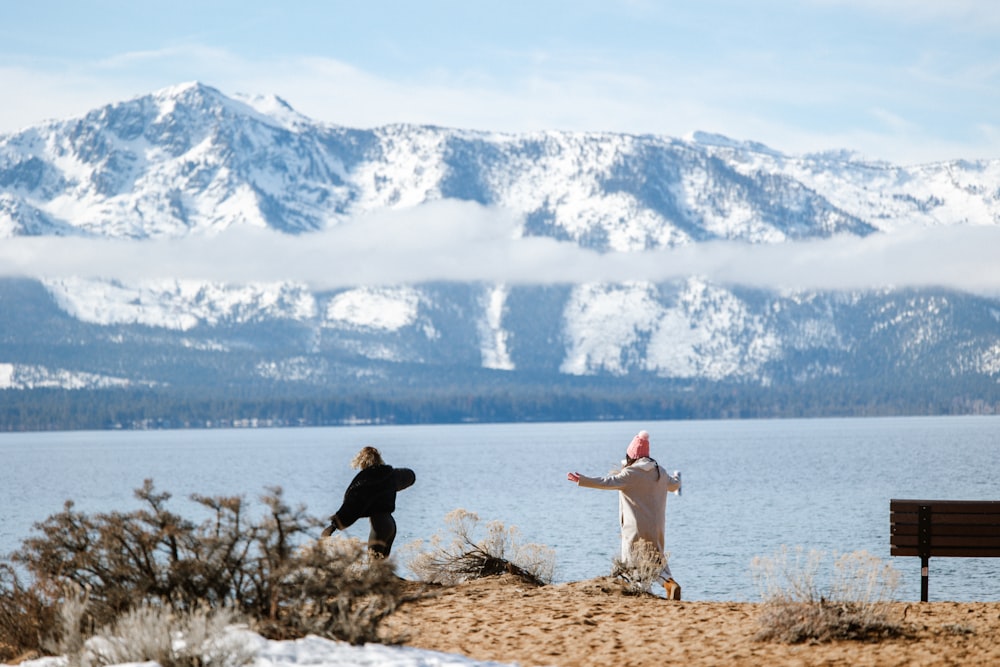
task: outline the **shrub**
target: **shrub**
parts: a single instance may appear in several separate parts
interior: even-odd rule
[[[626,592],[637,594],[651,593],[653,585],[661,581],[661,574],[667,562],[668,556],[662,555],[655,545],[649,541],[640,539],[632,546],[632,556],[630,562],[626,563],[619,558],[613,560],[612,576],[623,580],[626,585]]]
[[[904,635],[906,631],[902,624],[891,619],[891,604],[898,582],[898,574],[890,565],[862,550],[837,557],[828,586],[822,586],[818,580],[824,555],[816,550],[805,554],[801,547],[792,554],[785,546],[773,558],[756,557],[752,564],[755,578],[763,600],[761,611],[757,619],[758,630],[755,639],[797,643],[808,641],[824,642],[839,639],[873,640]]]
[[[296,632],[338,638],[357,645],[368,642],[403,643],[403,636],[378,634],[381,624],[398,606],[404,597],[392,559],[372,557],[366,545],[357,540],[340,537],[307,545],[297,556],[297,566],[287,571],[279,585],[279,615],[284,625],[295,628]]]
[[[72,502],[35,527],[41,534],[25,540],[12,557],[34,580],[28,588],[21,584],[10,565],[0,569],[0,648],[9,653],[43,649],[42,629],[57,627],[56,616],[73,609],[73,600],[85,591],[87,600],[78,620],[81,633],[92,634],[95,628],[111,628],[128,614],[147,608],[163,608],[181,614],[207,609],[229,609],[249,619],[264,634],[273,638],[298,637],[310,632],[348,641],[377,641],[375,627],[400,598],[400,587],[391,561],[369,562],[363,549],[317,548],[309,533],[325,523],[285,504],[280,487],[271,488],[261,497],[265,510],[260,517],[250,517],[243,498],[191,496],[210,516],[198,525],[171,512],[165,507],[170,494],[156,492],[149,480],[135,494],[142,503],[140,510],[89,515],[75,511]],[[333,606],[344,611],[337,622],[308,619],[301,605],[320,614]]]
[[[552,582],[554,570],[554,550],[538,544],[518,544],[519,533],[516,527],[507,528],[500,521],[491,521],[486,526],[486,536],[481,540],[476,540],[474,536],[479,525],[479,515],[457,508],[445,516],[449,540],[439,532],[429,540],[429,550],[424,550],[424,544],[421,540],[406,546],[411,555],[408,564],[409,569],[421,580],[432,583],[453,584],[473,579],[503,574],[512,574],[528,582],[541,585]]]
[[[86,604],[85,599],[67,600],[63,632],[64,640],[56,646],[56,651],[67,656],[69,667],[101,667],[126,663],[156,662],[163,667],[240,667],[252,661],[255,655],[244,639],[230,630],[238,618],[230,608],[212,609],[208,607],[182,611],[177,611],[167,606],[146,603],[127,612],[86,640],[76,631]]]
[[[57,611],[49,595],[38,586],[25,586],[13,568],[8,564],[0,564],[0,662],[5,663],[13,661],[28,652],[37,652],[40,648],[45,635],[55,624]]]
[[[293,561],[293,541],[320,523],[305,516],[303,508],[292,510],[282,500],[280,487],[271,489],[261,498],[269,511],[255,523],[245,516],[245,502],[239,497],[210,498],[196,495],[192,499],[210,510],[212,516],[199,526],[165,509],[169,493],[156,493],[149,479],[135,494],[147,507],[128,513],[114,512],[90,516],[74,511],[72,502],[67,502],[63,511],[35,526],[43,535],[27,539],[12,557],[39,581],[73,585],[88,592],[88,610],[96,626],[106,625],[122,614],[148,600],[164,601],[181,610],[206,604],[216,607],[231,604],[255,618],[266,618],[272,610],[278,577]]]

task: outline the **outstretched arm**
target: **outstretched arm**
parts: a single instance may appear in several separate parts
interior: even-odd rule
[[[322,531],[322,536],[325,537],[332,535],[336,530],[344,530],[345,527],[336,514],[330,516],[330,525]]]
[[[635,477],[632,468],[626,468],[619,472],[600,477],[591,477],[574,473],[577,477],[576,482],[581,487],[618,490],[629,487],[634,481]]]
[[[393,475],[395,486],[397,492],[405,489],[414,484],[415,480],[415,474],[413,470],[408,468],[395,468],[393,471]]]

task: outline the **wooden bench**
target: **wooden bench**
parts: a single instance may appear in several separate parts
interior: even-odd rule
[[[921,558],[921,601],[928,602],[929,557],[1000,557],[1000,501],[918,500],[890,499],[890,556],[917,556]]]

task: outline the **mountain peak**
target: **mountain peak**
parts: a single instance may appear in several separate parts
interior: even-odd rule
[[[176,105],[182,105],[198,109],[210,108],[222,104],[230,103],[231,99],[217,89],[197,81],[193,81],[164,88],[146,96],[142,96],[133,101],[152,99],[162,108],[166,105],[169,109]]]
[[[176,98],[191,95],[212,95],[221,96],[222,94],[219,90],[213,87],[196,80],[177,84],[163,88],[153,93],[154,97],[167,97]]]
[[[277,95],[271,94],[266,95],[237,93],[231,99],[246,106],[248,113],[255,113],[265,122],[282,126],[288,129],[299,129],[320,124],[297,111],[285,100]]]

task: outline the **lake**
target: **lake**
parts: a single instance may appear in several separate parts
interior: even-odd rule
[[[668,498],[666,535],[671,567],[688,600],[758,600],[750,565],[755,556],[772,556],[783,546],[826,552],[828,568],[836,554],[865,550],[891,563],[901,572],[900,600],[920,600],[919,558],[889,558],[889,498],[1000,499],[1000,417],[921,417],[916,418],[488,424],[264,429],[28,433],[0,434],[0,495],[0,554],[8,554],[32,533],[32,525],[61,510],[67,498],[85,513],[138,508],[133,491],[150,477],[158,490],[173,493],[169,508],[192,517],[189,495],[243,495],[254,502],[269,486],[282,486],[287,501],[323,518],[336,510],[354,472],[348,465],[355,452],[367,443],[378,447],[388,463],[415,469],[418,483],[398,496],[396,517],[399,530],[393,553],[400,555],[405,545],[443,530],[445,514],[458,507],[478,514],[483,524],[495,519],[519,529],[521,541],[550,546],[556,553],[556,581],[574,581],[609,574],[619,546],[616,493],[579,487],[566,481],[567,470],[600,476],[618,464],[631,437],[641,428],[651,432],[651,453],[666,469],[683,471],[683,495]],[[1000,601],[1000,559],[940,559],[930,562],[930,600]],[[367,520],[350,528],[348,535],[367,538]]]

